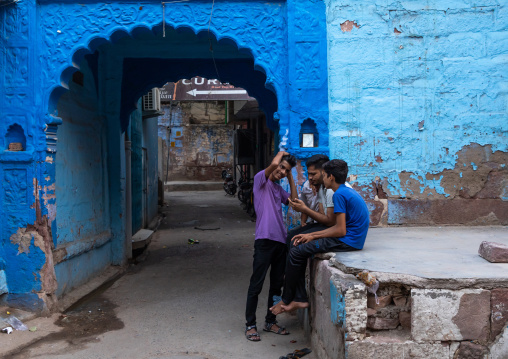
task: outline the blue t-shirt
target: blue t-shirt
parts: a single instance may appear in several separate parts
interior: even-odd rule
[[[334,209],[334,213],[345,213],[346,221],[346,235],[340,238],[340,240],[348,245],[357,249],[363,249],[369,226],[369,213],[366,204],[361,196],[353,189],[349,188],[342,184],[333,195]]]

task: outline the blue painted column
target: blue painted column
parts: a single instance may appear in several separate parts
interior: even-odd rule
[[[102,84],[99,87],[99,105],[101,114],[106,122],[107,132],[107,157],[103,160],[107,161],[109,198],[109,210],[111,222],[112,248],[111,258],[112,264],[121,265],[125,263],[127,258],[127,248],[125,232],[126,184],[126,170],[124,137],[119,119],[120,115],[120,99],[123,59],[110,52],[101,52],[99,59],[99,82]]]
[[[296,0],[289,0],[287,4],[288,8],[288,28],[292,30],[288,32],[288,76],[289,118],[284,120],[290,124],[289,143],[292,152],[302,159],[317,153],[329,154],[328,141],[328,89],[327,74],[326,9],[324,1]],[[300,149],[300,133],[301,125],[307,119],[311,119],[316,125],[319,136],[319,147]]]

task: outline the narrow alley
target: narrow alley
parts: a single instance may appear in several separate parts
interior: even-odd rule
[[[280,323],[290,329],[291,335],[283,336],[261,331],[262,342],[248,342],[244,336],[244,315],[246,295],[251,271],[255,224],[241,208],[236,197],[225,196],[224,191],[194,192],[166,192],[164,215],[159,230],[154,234],[145,259],[135,265],[131,265],[127,273],[108,288],[83,301],[58,318],[56,324],[62,329],[9,356],[13,359],[34,358],[146,358],[190,359],[255,358],[277,358],[290,352],[310,346],[295,315],[281,315]],[[262,325],[266,308],[265,291],[261,295],[257,313],[258,325]],[[200,242],[191,245],[189,239]],[[44,331],[45,327],[39,327],[37,331]],[[311,354],[305,358],[316,358]]]

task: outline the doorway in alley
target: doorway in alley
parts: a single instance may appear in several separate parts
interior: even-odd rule
[[[160,184],[164,177],[160,170],[158,116],[145,109],[142,96],[154,88],[160,88],[168,81],[177,82],[181,79],[191,79],[197,76],[235,85],[244,89],[256,100],[248,106],[223,102],[224,120],[230,128],[229,138],[225,141],[234,146],[233,131],[251,131],[259,140],[255,145],[252,163],[240,163],[238,172],[248,176],[265,164],[265,157],[270,155],[267,144],[277,141],[271,133],[278,133],[277,117],[278,101],[273,86],[267,86],[267,77],[250,53],[242,50],[230,41],[219,41],[210,33],[198,34],[182,29],[156,27],[149,31],[140,31],[131,36],[119,38],[114,42],[100,44],[94,52],[84,56],[79,64],[79,71],[74,73],[69,82],[69,91],[57,98],[56,109],[62,123],[59,127],[56,157],[56,218],[53,235],[55,247],[76,248],[55,262],[57,282],[66,284],[57,288],[57,295],[63,295],[111,265],[124,262],[132,253],[132,237],[152,222],[158,212]],[[197,133],[198,126],[203,127],[203,118],[189,116],[189,127],[193,127],[186,137],[188,146],[197,149],[202,148],[202,141],[210,139],[209,132]],[[209,158],[197,151],[194,164],[228,162],[232,169],[238,160],[233,147],[228,150],[228,161],[223,161],[218,152]],[[193,112],[192,103],[169,104],[170,114],[178,108]],[[203,179],[200,170],[187,176]],[[216,173],[205,173],[204,177],[216,178]],[[173,148],[170,140],[165,155]],[[251,119],[254,108],[258,113]]]

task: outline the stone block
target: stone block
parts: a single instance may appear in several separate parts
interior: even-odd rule
[[[367,328],[377,330],[385,330],[396,329],[399,324],[399,318],[391,319],[391,318],[369,317],[367,321]]]
[[[488,352],[487,348],[479,344],[471,343],[473,342],[463,341],[460,345],[455,355],[455,359],[487,359]]]
[[[399,319],[401,326],[405,329],[410,329],[411,327],[411,313],[409,312],[400,312],[399,315]]]
[[[487,340],[490,327],[490,291],[478,289],[469,289],[456,291],[435,289],[412,289],[411,319],[411,332],[413,339],[419,342],[432,341]]]
[[[375,296],[370,294],[367,298],[367,307],[378,310],[377,309],[383,308],[391,304],[392,300],[392,296],[391,295],[383,296],[378,296],[379,303],[376,303]]]
[[[313,281],[313,285],[316,292],[323,296],[327,306],[330,307],[330,299],[329,301],[330,293],[330,281],[332,277],[332,270],[333,268],[329,266],[329,260],[318,260],[313,262],[314,269],[313,272],[314,276]]]
[[[508,288],[499,288],[491,291],[491,340],[493,341],[503,330],[508,324]]]
[[[333,277],[330,291],[331,309],[332,313],[338,313],[343,312],[344,320],[343,324],[347,333],[347,340],[363,339],[366,331],[367,321],[367,294],[365,285],[351,275],[346,274],[334,268],[332,269]]]
[[[490,352],[490,358],[493,359],[503,359],[508,358],[508,330],[506,327],[503,332],[489,348]]]
[[[407,297],[405,296],[394,296],[393,299],[395,306],[400,307],[405,307],[407,303]]]
[[[490,262],[497,263],[508,263],[508,246],[500,243],[494,242],[483,241],[480,245],[478,253],[482,257]]]
[[[377,312],[376,310],[371,308],[367,308],[367,316],[372,316],[376,314]]]
[[[398,342],[385,342],[381,343],[367,340],[362,341],[348,342],[346,346],[346,358],[351,359],[365,359],[369,358],[384,359],[412,358],[439,359],[444,359],[449,357],[449,347],[441,344],[417,343],[413,341]]]

